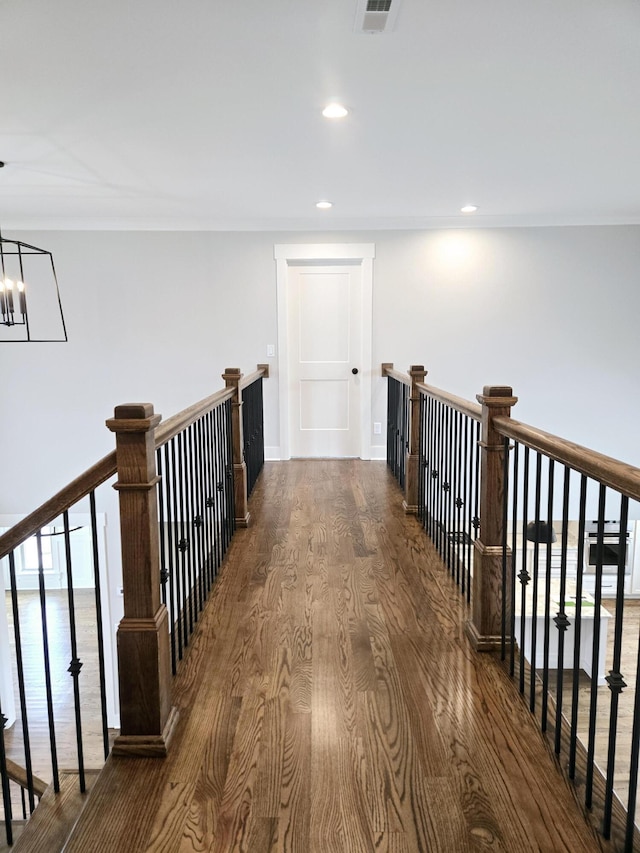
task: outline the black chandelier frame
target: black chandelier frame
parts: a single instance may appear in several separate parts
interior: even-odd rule
[[[0,231],[0,282],[6,281],[5,258],[17,256],[22,288],[16,295],[12,290],[3,289],[0,293],[0,327],[8,327],[23,326],[26,337],[9,339],[0,337],[0,343],[51,342],[68,342],[67,332],[54,261],[51,252],[32,245],[19,240],[5,238]],[[51,267],[51,272],[60,318],[63,337],[55,338],[32,338],[29,321],[28,306],[28,283],[25,279],[24,265],[27,258],[34,255],[48,256]]]

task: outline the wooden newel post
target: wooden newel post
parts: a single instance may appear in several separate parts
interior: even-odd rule
[[[493,427],[493,417],[510,416],[511,407],[518,401],[513,395],[511,386],[485,386],[482,395],[477,395],[477,400],[482,406],[481,470],[480,509],[480,533],[475,542],[473,570],[472,621],[467,623],[467,633],[476,651],[491,651],[500,650],[503,591],[503,564],[502,560],[503,530],[504,460],[505,447],[503,438]],[[506,601],[510,601],[511,553],[507,551],[507,578]]]
[[[119,493],[123,581],[124,615],[117,632],[121,730],[112,750],[115,755],[165,756],[178,714],[171,706],[171,668],[167,610],[160,598],[159,536],[156,485],[159,479],[156,472],[154,431],[161,418],[155,415],[152,404],[128,404],[116,407],[113,419],[107,420],[107,427],[116,434],[116,446],[118,481],[114,487]]]
[[[227,368],[222,376],[227,387],[233,387],[235,392],[231,402],[233,466],[234,482],[235,525],[239,527],[249,527],[250,515],[248,509],[247,471],[244,456],[244,438],[243,434],[242,399],[240,384],[243,374],[239,368]]]
[[[420,394],[417,388],[417,383],[423,383],[427,372],[423,365],[412,365],[408,370],[411,380],[409,415],[409,445],[407,451],[405,473],[405,498],[403,502],[404,513],[417,514],[418,510],[419,445],[420,439]]]

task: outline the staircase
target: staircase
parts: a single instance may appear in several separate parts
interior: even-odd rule
[[[53,785],[48,786],[35,810],[29,820],[12,820],[13,836],[13,846],[7,845],[3,822],[0,831],[0,853],[7,851],[14,853],[60,853],[63,849],[67,839],[88,801],[89,794],[100,770],[85,770],[86,788],[85,794],[79,791],[78,775],[77,771],[60,771],[60,791],[57,795],[53,789]]]

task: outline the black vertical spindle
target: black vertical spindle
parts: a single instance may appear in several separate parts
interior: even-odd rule
[[[512,492],[511,546],[511,616],[509,666],[510,677],[513,677],[515,672],[515,628],[516,598],[517,590],[516,586],[517,570],[517,520],[519,476],[519,444],[516,440],[513,449],[513,472],[511,488]]]
[[[106,676],[104,652],[104,637],[102,617],[101,578],[98,539],[98,530],[95,493],[92,489],[89,495],[90,505],[91,530],[93,565],[94,591],[98,652],[99,680],[101,703],[101,720],[104,758],[106,759],[109,753],[109,741],[107,711],[106,682]]]
[[[541,482],[542,459],[541,454],[537,452],[536,457],[534,520],[536,528],[536,537],[534,542],[532,576],[532,601],[531,624],[531,658],[529,694],[529,705],[531,712],[535,712],[536,696],[536,690],[537,630],[538,592],[539,582],[539,543],[537,534],[540,524]]]
[[[79,782],[81,794],[85,792],[86,788],[82,734],[79,680],[82,663],[78,657],[73,577],[69,517],[67,510],[63,514],[63,521],[67,586],[69,617],[70,644],[71,658],[68,670],[73,680],[74,703],[75,715]]]
[[[614,639],[612,668],[605,678],[611,693],[610,705],[607,768],[606,773],[604,814],[603,823],[603,834],[606,839],[610,839],[615,765],[619,699],[623,688],[627,686],[621,672],[621,663],[624,605],[624,591],[627,544],[628,498],[621,495],[620,514],[620,526],[618,546],[617,586],[616,595]],[[592,673],[592,679],[598,680],[599,669]]]
[[[526,588],[530,580],[527,562],[526,532],[528,520],[529,474],[529,449],[525,444],[524,448],[523,473],[523,508],[522,531],[521,564],[521,570],[518,576],[521,584],[520,644],[519,667],[519,690],[523,695],[525,691],[525,654],[526,632],[526,605],[527,593]]]
[[[541,731],[546,732],[547,728],[548,706],[549,673],[550,635],[551,568],[552,558],[551,536],[553,515],[554,483],[554,462],[551,458],[548,463],[548,478],[547,527],[549,535],[546,547],[544,601],[543,663],[543,683],[541,701]]]
[[[16,659],[16,664],[20,702],[25,764],[30,811],[33,812],[35,805],[30,737],[27,710],[27,702],[25,682],[19,608],[15,564],[15,552],[11,551],[8,556],[9,562],[10,581],[14,632]]]
[[[633,853],[636,830],[635,819],[637,800],[637,790],[640,760],[640,691],[636,683],[632,731],[627,812],[625,835],[625,853]],[[640,636],[636,658],[636,673],[640,673]]]
[[[54,791],[59,794],[60,787],[58,768],[57,751],[53,705],[53,696],[51,679],[49,645],[47,619],[46,596],[42,550],[41,534],[39,530],[36,534],[36,539],[38,558],[38,573],[42,636],[43,640],[43,652],[48,722]]]
[[[562,524],[561,551],[560,584],[559,598],[560,609],[554,619],[558,634],[557,682],[556,693],[556,719],[554,744],[556,755],[560,754],[561,746],[564,670],[564,651],[565,635],[570,622],[566,614],[566,595],[569,505],[570,491],[570,469],[565,465],[564,474]]]
[[[572,702],[570,732],[569,767],[569,777],[574,780],[576,765],[579,693],[581,630],[582,596],[584,565],[583,560],[579,559],[577,568],[576,585],[576,598],[574,624],[574,650],[572,676]],[[585,528],[587,485],[587,475],[581,475],[578,529],[578,546],[585,542]]]
[[[171,454],[173,439],[162,448],[164,458],[166,509],[167,555],[168,587],[168,603],[172,672],[175,676],[177,669],[177,643],[180,639],[180,632],[177,628],[176,599],[177,568],[175,533],[174,496],[173,488],[175,481]]]
[[[5,831],[8,846],[12,846],[13,842],[12,815],[11,793],[6,763],[6,755],[4,731],[7,721],[0,705],[0,775],[1,779],[4,814]]]
[[[509,440],[504,437],[503,468],[503,488],[502,511],[502,569],[501,622],[501,660],[506,660],[506,640],[508,608],[507,595],[507,582],[508,578],[507,567],[507,558],[508,536],[507,530],[509,495]]]
[[[184,619],[184,554],[181,546],[182,538],[182,523],[180,507],[180,488],[181,484],[180,475],[180,437],[178,434],[171,441],[172,477],[174,536],[176,567],[176,629],[178,645],[178,659],[182,661],[183,653],[185,628]]]
[[[606,498],[606,488],[603,484],[599,487],[599,498],[596,549],[596,579],[592,655],[592,674],[590,695],[589,724],[585,795],[585,806],[590,809],[592,804],[597,716],[598,665],[599,661],[600,635],[600,615],[604,551],[603,545]]]

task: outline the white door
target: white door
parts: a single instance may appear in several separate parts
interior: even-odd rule
[[[361,321],[362,299],[362,273],[360,264],[325,264],[290,265],[288,273],[288,295],[290,420],[289,425],[291,455],[297,457],[357,457],[361,455],[360,401],[362,361]]]

